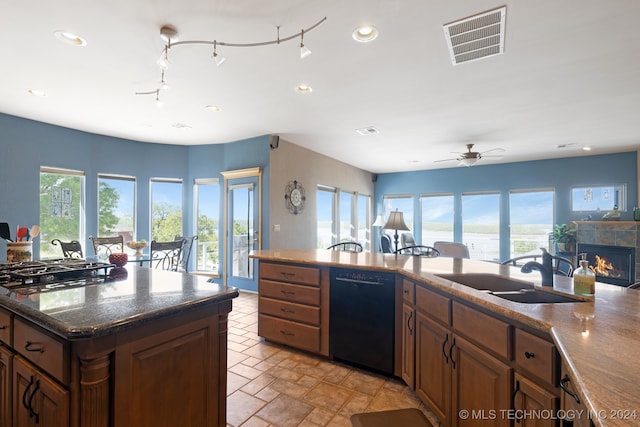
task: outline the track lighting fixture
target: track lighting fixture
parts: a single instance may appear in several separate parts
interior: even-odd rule
[[[155,102],[157,107],[160,108],[164,106],[164,102],[160,100],[159,95],[160,89],[157,89],[156,92],[156,97]]]
[[[160,37],[165,41],[165,45],[162,51],[158,61],[161,71],[160,87],[156,90],[144,92],[136,92],[136,95],[147,95],[156,94],[156,101],[161,102],[159,99],[159,91],[168,87],[164,78],[164,71],[168,69],[169,65],[169,51],[178,46],[192,44],[206,44],[213,45],[213,58],[215,63],[219,68],[227,59],[216,51],[218,46],[231,47],[256,47],[277,44],[300,38],[300,58],[305,58],[311,54],[311,50],[304,45],[304,34],[310,32],[324,22],[328,18],[324,17],[316,23],[308,28],[302,30],[298,33],[282,38],[280,36],[280,26],[277,27],[277,39],[250,43],[232,43],[215,40],[211,41],[203,40],[192,40],[178,41],[178,32],[173,26],[167,25],[162,26],[160,30]]]

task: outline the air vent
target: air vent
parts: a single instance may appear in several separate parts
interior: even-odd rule
[[[378,132],[378,130],[374,127],[370,126],[364,128],[356,129],[356,132],[361,135],[366,135],[377,134]]]
[[[500,54],[504,52],[504,39],[506,12],[506,6],[501,8],[463,19],[449,24],[445,24],[443,28],[448,47],[453,65],[476,60]]]

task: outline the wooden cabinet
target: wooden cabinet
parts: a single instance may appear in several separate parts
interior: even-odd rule
[[[312,267],[282,263],[274,263],[261,261],[259,265],[259,311],[258,334],[266,339],[308,351],[328,355],[328,274],[319,267]]]
[[[410,388],[414,389],[415,385],[415,330],[416,326],[415,303],[415,284],[409,280],[403,279],[402,284],[402,316],[401,339],[401,377]]]
[[[9,349],[0,344],[0,426],[12,426],[12,386],[13,364],[14,355]]]
[[[548,427],[557,426],[558,422],[557,417],[559,406],[559,399],[556,393],[549,391],[530,379],[518,373],[514,374],[514,399],[513,397],[514,414],[513,418],[517,420],[518,425],[525,427]]]
[[[590,411],[588,410],[583,398],[569,376],[567,367],[562,363],[561,372],[560,386],[562,390],[561,397],[561,407],[565,416],[562,422],[562,427],[592,427],[594,424],[590,417]]]
[[[58,384],[37,368],[19,356],[15,356],[13,367],[13,427],[19,427],[38,426],[65,427],[69,426],[69,392]]]

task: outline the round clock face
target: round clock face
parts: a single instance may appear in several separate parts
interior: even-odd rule
[[[304,203],[306,199],[304,189],[300,182],[294,180],[288,183],[285,189],[285,200],[286,206],[289,211],[294,214],[298,214],[302,211],[304,207]]]

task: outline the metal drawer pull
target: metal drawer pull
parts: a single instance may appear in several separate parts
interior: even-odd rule
[[[285,313],[295,314],[295,310],[288,309],[284,308],[281,308],[281,311]]]
[[[291,278],[295,276],[295,273],[285,272],[280,272],[280,274],[286,278]]]
[[[4,330],[7,329],[7,326],[3,325],[1,327],[0,325],[0,330]]]
[[[25,350],[31,352],[37,352],[44,353],[45,351],[44,346],[40,347],[31,347],[35,345],[31,341],[27,341],[25,346]]]
[[[287,331],[281,330],[280,329],[280,333],[285,336],[295,336],[295,334]]]
[[[285,295],[295,295],[295,292],[293,291],[282,290],[281,293]]]
[[[578,395],[567,388],[567,383],[569,383],[570,379],[566,373],[565,375],[560,381],[560,386],[562,390],[573,398],[578,404],[580,403],[580,399]]]
[[[524,354],[527,359],[530,359],[535,357],[535,354],[531,352],[525,351],[525,353]]]

